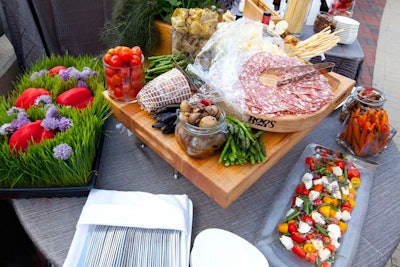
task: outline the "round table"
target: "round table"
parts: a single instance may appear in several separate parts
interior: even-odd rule
[[[143,191],[158,194],[187,194],[193,203],[192,241],[199,232],[208,228],[218,228],[230,231],[244,238],[254,244],[258,234],[262,227],[274,198],[279,192],[292,166],[309,143],[315,143],[334,149],[343,149],[336,143],[335,138],[341,124],[339,120],[339,112],[335,111],[322,121],[317,127],[292,149],[228,208],[221,207],[184,177],[174,180],[174,169],[147,147],[143,147],[142,143],[133,135],[122,133],[115,127],[118,122],[112,116],[108,121],[99,168],[99,175],[96,182],[96,188],[126,191]],[[400,153],[392,141],[379,159],[380,165],[376,172],[371,190],[367,214],[364,223],[358,227],[362,228],[356,256],[352,266],[384,266],[400,241],[400,204],[400,183],[399,179],[400,167]],[[87,197],[73,197],[71,198],[49,198],[15,199],[11,202],[24,228],[36,246],[53,265],[62,266],[67,254],[75,232],[75,227]]]

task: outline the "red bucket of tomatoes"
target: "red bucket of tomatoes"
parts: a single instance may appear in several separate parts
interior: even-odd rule
[[[139,46],[130,47],[122,46],[116,46],[116,47],[109,49],[103,57],[103,64],[106,81],[106,85],[110,98],[116,101],[127,103],[134,102],[136,101],[136,96],[145,84],[143,68],[143,63],[144,57]]]

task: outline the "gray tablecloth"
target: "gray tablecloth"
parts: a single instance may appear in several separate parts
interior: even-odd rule
[[[185,178],[173,179],[174,170],[156,154],[147,147],[141,148],[142,143],[134,136],[129,136],[125,133],[121,133],[115,128],[116,120],[111,118],[109,122],[102,154],[98,180],[96,187],[106,189],[144,191],[154,193],[187,194],[193,202],[194,208],[192,241],[200,231],[209,228],[221,228],[237,234],[253,243],[262,227],[275,195],[279,193],[280,188],[292,166],[309,143],[315,143],[336,149],[340,149],[334,139],[340,125],[338,111],[328,117],[253,185],[235,202],[227,208],[222,208]],[[396,146],[392,142],[383,154],[380,160],[381,165],[378,169],[373,184],[368,211],[363,225],[359,225],[362,229],[356,258],[352,266],[384,266],[400,240],[400,224],[398,220],[400,216],[400,183],[399,179],[400,167],[400,154]],[[75,227],[86,198],[68,198],[14,199],[12,203],[21,222],[36,246],[55,266],[62,266],[67,254],[75,231]]]

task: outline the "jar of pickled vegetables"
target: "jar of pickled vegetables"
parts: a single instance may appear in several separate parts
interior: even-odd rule
[[[359,86],[355,88],[351,94],[346,100],[342,107],[340,118],[343,122],[346,118],[346,117],[358,108],[365,110],[368,108],[371,109],[382,108],[386,100],[385,94],[381,90],[371,87]]]
[[[332,4],[332,9],[331,7],[330,13],[334,15],[335,16],[343,16],[352,17],[353,12],[356,0],[334,0]]]

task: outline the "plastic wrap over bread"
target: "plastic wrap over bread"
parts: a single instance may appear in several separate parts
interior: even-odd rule
[[[191,90],[187,79],[182,72],[175,68],[157,77],[144,86],[137,96],[138,102],[143,109],[150,113],[154,112],[158,109],[174,103],[179,103],[184,100],[189,99],[191,95]]]

